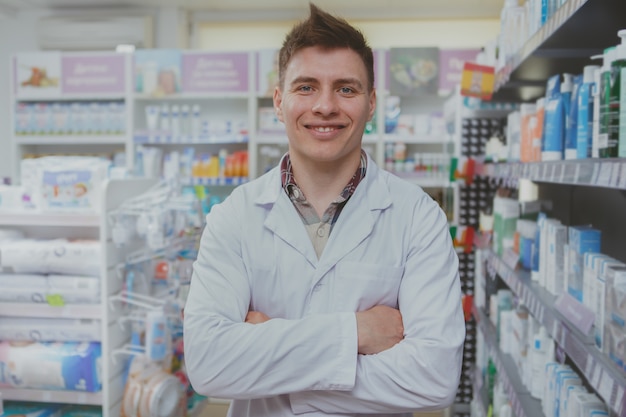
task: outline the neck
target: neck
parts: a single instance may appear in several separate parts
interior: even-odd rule
[[[308,161],[303,161],[292,158],[292,166],[294,178],[306,197],[308,202],[314,207],[320,217],[329,205],[343,190],[353,176],[360,164],[360,153],[355,157],[351,157],[349,160],[340,162],[336,161],[325,164],[315,163]]]

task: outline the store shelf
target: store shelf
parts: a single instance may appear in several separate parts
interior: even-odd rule
[[[186,181],[184,185],[195,185],[218,186],[237,186],[242,184],[248,181],[248,178],[242,177],[215,178],[209,177],[194,177]]]
[[[84,94],[69,94],[65,93],[62,95],[29,95],[25,97],[16,96],[16,102],[56,102],[79,101],[122,101],[126,99],[125,95],[117,93],[110,94],[108,93],[99,93],[96,95],[90,93]]]
[[[399,142],[407,144],[424,144],[443,145],[447,145],[452,142],[449,137],[444,133],[440,135],[421,135],[417,134],[413,135],[391,134],[384,134],[384,142]]]
[[[612,409],[621,416],[626,414],[626,375],[596,347],[591,337],[580,332],[558,311],[554,307],[556,297],[551,294],[530,279],[530,272],[523,270],[513,270],[499,257],[491,251],[488,257],[488,268],[493,273],[497,273],[522,302],[526,305],[532,315],[545,327],[552,338],[557,342],[587,380],[591,386],[607,404]]]
[[[30,135],[16,136],[15,141],[17,145],[48,145],[52,144],[57,145],[61,145],[65,144],[72,145],[98,145],[115,144],[124,145],[126,141],[126,136],[122,135],[64,135],[61,134],[57,135]]]
[[[214,144],[231,144],[248,143],[248,135],[234,135],[214,136],[202,135],[198,137],[184,136],[175,136],[168,134],[164,134],[161,132],[135,132],[133,139],[135,144],[160,144],[183,145]]]
[[[626,28],[626,3],[622,0],[567,0],[557,11],[519,50],[496,75],[496,91],[492,100],[503,101],[532,101],[544,95],[546,79],[555,74],[568,73],[582,73],[583,66],[595,63],[589,57],[602,53],[605,48],[619,43],[618,30]]]
[[[257,135],[256,140],[257,144],[278,145],[287,145],[288,143],[286,132],[282,132],[268,133],[261,133]]]
[[[480,174],[500,179],[505,186],[516,186],[519,179],[528,179],[538,182],[552,183],[568,185],[587,186],[621,189],[626,190],[626,158],[594,159],[526,163],[504,163],[484,164],[480,170]]]
[[[222,93],[191,93],[177,94],[163,95],[141,94],[135,94],[131,97],[135,100],[140,101],[184,101],[195,100],[214,99],[227,98],[246,99],[250,98],[250,94],[247,92],[231,92],[233,93],[224,92]]]
[[[86,405],[102,405],[102,392],[93,393],[77,391],[36,390],[34,389],[18,389],[1,387],[0,392],[2,395],[2,400],[17,401],[41,402],[50,403],[60,403]]]
[[[496,367],[498,377],[501,382],[510,402],[515,417],[544,417],[540,401],[532,397],[522,383],[514,362],[510,355],[502,353],[499,349],[495,328],[485,313],[481,310],[473,306],[472,313],[486,338],[486,345],[488,348],[493,362]]]
[[[418,185],[424,188],[444,188],[449,187],[451,183],[447,178],[443,177],[426,177],[426,176],[414,173],[396,172],[392,172],[393,174],[405,180]]]
[[[102,307],[99,305],[76,305],[54,306],[42,303],[3,303],[0,303],[0,316],[5,317],[20,317],[43,318],[61,318],[84,319],[101,319],[102,315]]]
[[[44,226],[67,227],[100,227],[100,216],[95,213],[47,213],[35,212],[31,213],[3,212],[0,211],[0,226]]]

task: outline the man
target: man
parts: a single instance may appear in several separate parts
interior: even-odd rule
[[[193,389],[208,396],[233,399],[228,416],[310,416],[411,415],[411,411],[442,409],[453,402],[458,385],[465,332],[456,259],[445,216],[436,203],[418,187],[379,169],[371,158],[360,149],[366,122],[373,116],[376,103],[372,52],[361,33],[345,22],[311,5],[309,18],[295,26],[286,37],[279,57],[279,84],[273,96],[278,118],[285,124],[290,148],[277,167],[263,176],[238,188],[208,215],[186,305],[184,331],[186,366]]]

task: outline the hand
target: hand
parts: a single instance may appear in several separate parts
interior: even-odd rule
[[[375,354],[390,348],[400,342],[404,337],[404,330],[401,312],[397,309],[382,305],[378,305],[368,310],[356,312],[358,341],[358,354]]]
[[[261,312],[255,311],[249,311],[246,316],[245,321],[247,323],[255,324],[259,324],[267,321],[271,318],[265,314]]]

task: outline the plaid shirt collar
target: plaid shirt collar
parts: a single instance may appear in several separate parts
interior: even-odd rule
[[[306,201],[306,199],[296,183],[294,177],[289,153],[286,153],[282,159],[280,168],[281,174],[281,179],[282,187],[290,198],[290,199],[302,202]],[[351,179],[334,202],[335,203],[341,203],[350,198],[361,181],[365,176],[367,168],[367,156],[364,150],[361,150],[361,158],[360,165]]]

